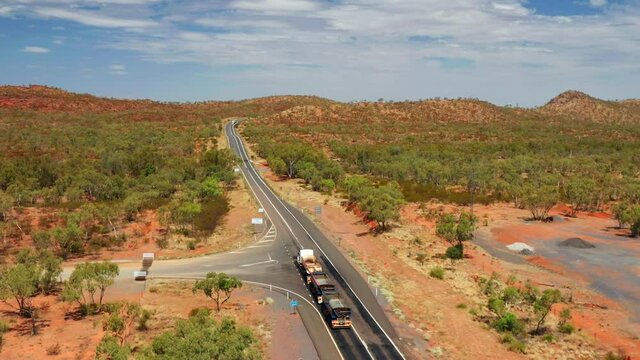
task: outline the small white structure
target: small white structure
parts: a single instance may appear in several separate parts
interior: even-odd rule
[[[145,271],[134,271],[134,280],[139,281],[145,281],[147,276],[147,272]]]
[[[532,253],[536,250],[534,248],[525,243],[520,242],[516,242],[514,243],[506,246],[509,250],[521,253],[524,250],[528,252]]]

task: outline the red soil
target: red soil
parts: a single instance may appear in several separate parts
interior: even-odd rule
[[[451,290],[447,284],[441,281],[432,279],[408,265],[393,254],[393,248],[401,245],[401,240],[392,238],[383,239],[370,234],[357,216],[345,214],[344,210],[323,205],[320,220],[330,233],[340,234],[340,245],[346,249],[353,250],[367,267],[370,274],[380,274],[391,282],[387,284],[394,293],[394,302],[410,322],[430,335],[429,348],[442,347],[449,358],[462,359],[495,358],[508,359],[523,359],[523,356],[509,351],[499,342],[496,335],[481,329],[481,325],[476,322],[463,310],[457,309],[454,305],[465,302],[464,296]],[[415,333],[401,333],[407,329],[400,326],[401,321],[395,320],[397,326],[400,330],[400,337],[405,338],[416,337]],[[414,358],[423,358],[425,354],[418,352],[413,352]],[[472,251],[473,258],[483,258],[477,255]],[[397,319],[392,314],[391,319]]]
[[[541,282],[569,287],[573,289],[573,300],[577,307],[572,310],[573,316],[572,321],[582,333],[591,337],[599,344],[613,350],[621,349],[633,359],[640,359],[640,342],[634,334],[640,334],[640,324],[632,320],[629,311],[613,300],[596,293],[588,287],[588,280],[582,272],[568,270],[559,263],[541,256],[532,256],[527,258],[530,263],[551,272],[531,272],[532,278],[543,279]],[[516,219],[499,223],[490,230],[496,241],[505,245],[518,241],[527,242],[525,238],[547,241],[556,241],[573,237],[579,237],[598,246],[615,246],[640,253],[640,243],[610,240],[605,235],[611,236],[611,229],[614,225],[609,214],[597,214],[593,217],[589,214],[579,214],[578,218],[570,218],[564,222],[544,224],[540,223],[522,223]],[[588,266],[591,274],[611,277],[611,270],[601,267],[594,267],[583,262],[576,265],[578,269]],[[563,212],[563,208],[555,208],[554,213]],[[638,268],[630,268],[631,273],[638,273]],[[617,284],[619,288],[625,284]]]

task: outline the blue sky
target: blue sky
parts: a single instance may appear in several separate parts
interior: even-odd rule
[[[105,96],[185,101],[217,99],[239,99],[278,94],[312,94],[345,101],[382,98],[398,100],[437,97],[474,97],[502,104],[537,106],[566,89],[578,89],[598,97],[612,99],[640,97],[640,0],[255,0],[179,1],[145,0],[0,0],[0,84],[43,84]]]

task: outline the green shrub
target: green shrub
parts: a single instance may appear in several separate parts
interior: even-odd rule
[[[189,317],[191,317],[206,316],[204,317],[210,316],[211,310],[205,307],[200,307],[198,308],[193,308],[189,313]]]
[[[623,360],[627,359],[627,357],[626,353],[620,353],[608,352],[605,357],[605,360]]]
[[[548,342],[550,343],[554,341],[555,339],[553,335],[554,334],[548,333],[544,335],[543,335],[542,339],[544,340],[542,341]]]
[[[169,245],[168,238],[163,236],[156,239],[156,245],[161,249],[166,249],[168,246]]]
[[[461,245],[455,245],[457,246],[452,246],[447,248],[445,255],[448,258],[454,260],[463,258],[463,249]]]
[[[207,310],[199,309],[194,309],[189,319],[176,321],[174,330],[165,332],[154,338],[150,346],[142,351],[146,360],[163,359],[237,359],[256,360],[261,358],[258,339],[249,328],[237,325],[234,319],[228,318],[223,318],[219,320],[212,318]]]
[[[508,349],[509,350],[514,352],[525,353],[526,348],[525,344],[516,338],[513,334],[509,333],[503,335],[501,339],[501,343],[506,344]]]
[[[503,300],[496,296],[491,296],[488,301],[488,308],[494,313],[499,316],[503,315],[505,311],[505,305]]]
[[[461,309],[466,309],[467,307],[468,306],[464,303],[460,303],[456,305],[456,308]]]
[[[566,322],[568,323],[564,323],[558,326],[558,329],[561,333],[566,334],[570,334],[574,332],[575,331],[575,327],[570,323]]]
[[[502,300],[503,300],[505,304],[511,304],[515,303],[520,299],[521,295],[520,294],[520,290],[517,288],[512,286],[508,286],[510,287],[505,288],[502,295]]]
[[[143,309],[138,320],[138,324],[137,329],[143,331],[148,330],[148,326],[147,322],[151,319],[152,314],[151,311],[147,310],[148,309]]]
[[[517,317],[515,314],[508,312],[494,322],[493,326],[500,332],[510,332],[516,334],[521,333],[523,329],[523,325],[521,321]]]
[[[117,340],[114,337],[106,335],[108,336],[103,337],[96,349],[96,359],[103,360],[128,360],[130,353],[130,349],[126,346],[120,346]]]
[[[107,319],[103,325],[103,330],[108,331],[115,333],[120,333],[124,330],[125,326],[125,323],[123,318],[116,313],[112,313]]]
[[[2,320],[0,320],[0,334],[2,334],[10,330],[11,328],[11,327],[6,321]]]
[[[423,265],[427,258],[427,254],[423,253],[418,253],[416,257],[416,261],[417,261],[422,265]]]
[[[490,278],[486,279],[488,278],[481,277],[479,281],[482,292],[486,295],[489,296],[495,295],[498,291],[499,289],[498,279],[499,275],[495,272],[493,272]]]
[[[434,278],[436,278],[442,280],[444,277],[444,269],[438,265],[430,270],[429,275]]]
[[[195,250],[196,248],[196,244],[197,244],[195,240],[189,240],[187,243],[187,248],[190,250]]]

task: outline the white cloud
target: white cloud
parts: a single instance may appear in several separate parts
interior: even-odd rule
[[[96,12],[82,11],[70,11],[63,9],[47,7],[45,8],[37,8],[33,11],[37,14],[45,17],[49,17],[72,21],[91,26],[110,28],[146,28],[156,26],[156,22],[144,19],[121,18],[106,16]]]
[[[64,40],[61,38],[56,38],[52,40],[52,43],[56,45],[60,45],[64,43]]]
[[[125,75],[127,74],[126,70],[126,66],[119,64],[113,64],[108,66],[109,70],[109,73],[115,75]]]
[[[22,49],[22,52],[29,53],[41,54],[45,53],[49,53],[51,51],[48,49],[43,47],[33,46],[27,46]]]
[[[231,3],[231,8],[246,10],[270,12],[289,12],[312,11],[318,8],[315,2],[306,0],[236,0]]]
[[[636,1],[614,4],[603,0],[579,0],[583,5],[597,8],[597,15],[565,16],[547,16],[534,13],[525,0],[355,0],[333,1],[305,0],[247,0],[159,2],[142,0],[91,1],[71,0],[0,0],[6,7],[12,7],[11,14],[27,18],[54,18],[109,30],[94,33],[92,49],[98,55],[103,48],[124,50],[142,60],[160,63],[195,63],[211,67],[216,74],[222,69],[232,69],[225,77],[232,79],[238,92],[247,91],[242,97],[254,95],[259,91],[291,93],[295,90],[346,99],[369,97],[397,99],[433,96],[475,96],[504,103],[519,96],[533,102],[569,87],[614,89],[612,78],[636,79],[640,83],[640,23],[640,4]],[[463,74],[454,66],[443,73],[441,62],[424,59],[458,59],[459,64],[473,63]],[[127,70],[108,67],[110,73],[123,75]],[[629,86],[625,90],[638,97],[637,87]],[[76,31],[76,26],[67,28],[69,32]]]
[[[14,8],[10,6],[0,6],[0,16],[7,16],[11,14],[14,10]]]

